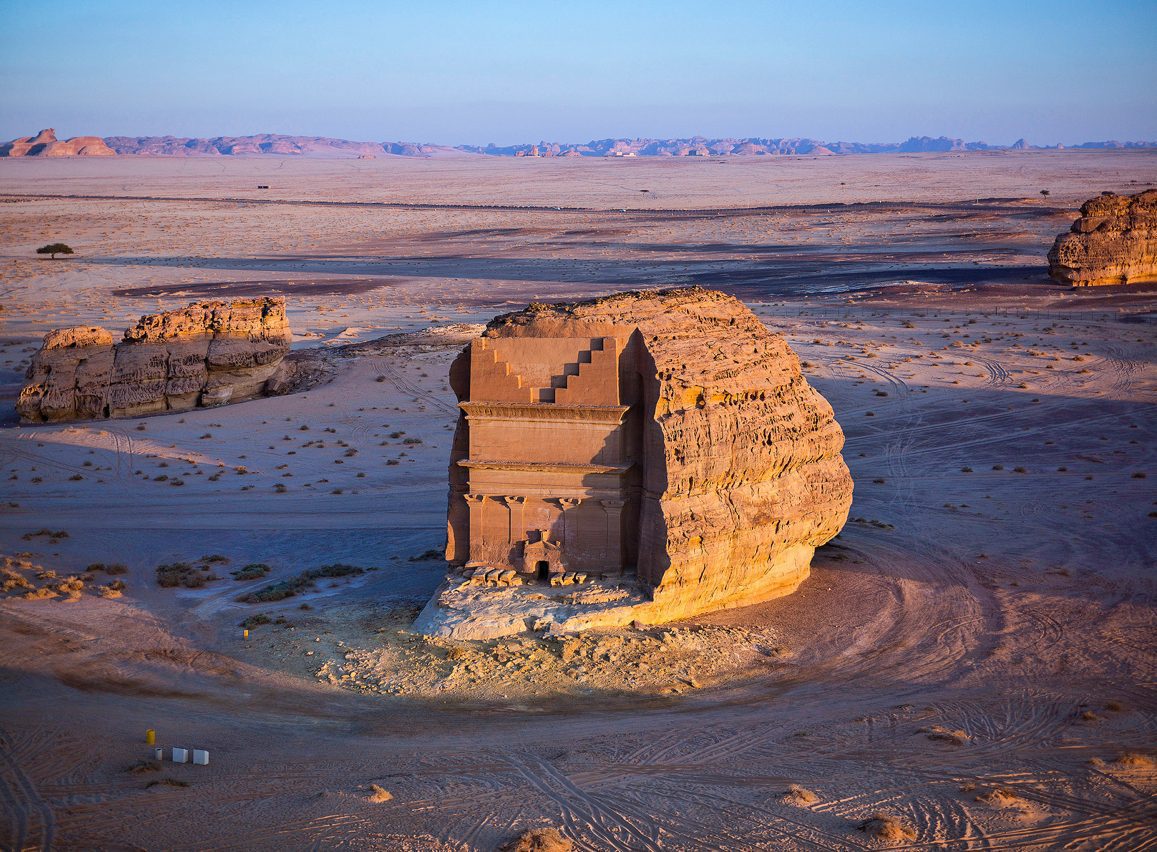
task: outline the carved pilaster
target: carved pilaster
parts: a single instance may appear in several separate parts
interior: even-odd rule
[[[618,499],[604,499],[600,502],[604,509],[607,527],[606,540],[607,553],[610,563],[609,567],[617,571],[621,570],[622,562],[622,525],[621,516],[625,501]]]
[[[569,539],[570,533],[570,525],[574,523],[574,519],[567,516],[582,503],[582,498],[558,498],[557,502],[560,507],[562,515],[562,543],[564,552],[571,543]]]
[[[471,560],[480,560],[484,558],[483,537],[483,512],[486,496],[473,493],[468,493],[463,495],[469,507],[469,551]]]
[[[524,508],[527,498],[523,496],[505,496],[504,500],[508,508],[509,520],[509,543],[514,544],[524,539],[526,535],[524,516]]]

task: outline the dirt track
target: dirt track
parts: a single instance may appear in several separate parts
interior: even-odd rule
[[[901,816],[917,833],[911,848],[1147,849],[1157,845],[1154,672],[1153,489],[1157,376],[1152,331],[1153,289],[1073,294],[1042,282],[947,285],[910,276],[899,260],[895,278],[917,284],[809,296],[769,294],[751,304],[772,329],[784,332],[843,425],[856,489],[853,518],[794,596],[697,620],[703,626],[773,628],[782,651],[756,669],[720,670],[677,695],[631,694],[594,666],[543,691],[545,665],[463,690],[413,674],[407,695],[382,695],[316,678],[324,663],[356,673],[358,653],[396,643],[373,614],[417,604],[436,586],[442,566],[416,558],[442,538],[446,450],[454,406],[444,380],[453,346],[383,347],[339,362],[334,382],[301,395],[146,420],[0,430],[8,506],[0,515],[0,544],[66,574],[97,560],[127,564],[125,598],[0,601],[0,845],[7,847],[490,849],[529,826],[556,824],[583,849],[871,849],[857,823],[877,810]],[[235,598],[265,583],[227,578],[246,562],[270,563],[272,580],[335,561],[379,569],[277,604],[241,604]],[[205,589],[158,589],[152,575],[157,563],[221,553],[232,560]],[[147,756],[142,732],[155,726],[161,743],[210,748],[210,767],[175,766],[135,775],[124,768]],[[343,328],[422,323],[415,306],[344,305]],[[479,319],[534,285],[494,286],[488,309],[465,309],[454,318]],[[1021,220],[1009,213],[975,249],[1016,243]],[[246,644],[237,624],[256,611],[293,622],[256,628]],[[820,801],[803,807],[781,800],[790,783],[816,791]],[[370,782],[393,793],[391,802],[367,802]],[[69,531],[69,538],[23,537],[42,528]],[[738,224],[722,243],[754,238]],[[21,357],[18,328],[4,357]],[[428,308],[449,314],[453,293]],[[883,221],[840,226],[882,230]],[[190,786],[145,785],[164,777]],[[482,239],[485,251],[515,251]]]

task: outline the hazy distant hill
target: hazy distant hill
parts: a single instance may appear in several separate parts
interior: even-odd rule
[[[353,158],[370,158],[386,155],[409,156],[435,156],[458,152],[451,147],[397,142],[360,142],[327,137],[315,137],[272,134],[250,136],[201,138],[171,137],[132,137],[120,136],[108,137],[104,140],[117,154],[144,156],[184,156],[188,157],[219,156],[256,156],[260,155]]]
[[[263,156],[294,156],[328,158],[372,158],[380,156],[435,157],[474,155],[525,157],[698,157],[733,155],[796,155],[819,156],[857,154],[986,151],[1038,149],[1021,139],[1009,147],[946,137],[913,137],[899,143],[827,142],[806,138],[717,138],[695,137],[678,139],[630,138],[601,139],[579,144],[546,142],[501,146],[449,146],[401,142],[361,142],[335,138],[270,134],[229,137],[198,138],[162,136],[77,137],[67,142],[58,142],[51,128],[34,137],[25,137],[0,145],[0,156],[108,156],[115,155],[170,157]],[[1157,142],[1085,142],[1068,147],[1083,149],[1136,149],[1157,148]]]

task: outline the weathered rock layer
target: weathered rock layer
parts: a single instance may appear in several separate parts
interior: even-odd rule
[[[620,295],[569,305],[536,306],[495,319],[477,343],[486,351],[532,352],[528,338],[542,338],[544,350],[562,340],[607,340],[595,355],[618,351],[620,404],[631,409],[622,419],[624,433],[616,442],[627,449],[629,469],[623,480],[623,553],[645,598],[620,609],[566,610],[563,630],[639,621],[655,623],[716,609],[753,603],[792,592],[807,577],[813,550],[835,536],[846,521],[852,498],[852,478],[841,456],[843,434],[828,403],[804,380],[798,359],[781,337],[772,333],[739,301],[722,293],[694,288]],[[464,466],[478,466],[466,457],[486,454],[470,437],[471,414],[460,417],[451,463],[449,562],[460,565],[475,552],[465,502],[494,499],[467,493]],[[437,611],[477,598],[478,589],[457,586],[453,581],[422,615],[420,630],[469,638],[464,630],[440,628],[471,621],[465,611],[440,617]],[[452,386],[471,413],[479,405],[468,380],[469,346],[452,371]],[[559,406],[572,384],[582,385],[585,364],[551,396],[530,406]],[[496,608],[514,625],[519,592],[494,591],[513,600]],[[577,544],[567,539],[573,526],[563,521],[563,559]],[[477,515],[492,519],[502,510],[500,501]],[[504,498],[518,508],[528,497]],[[598,532],[596,510],[586,527]],[[526,596],[530,608],[543,594]]]
[[[145,316],[114,345],[111,333],[100,327],[77,327],[50,331],[33,359],[16,407],[25,423],[127,417],[236,402],[262,395],[271,384],[277,385],[277,374],[292,341],[283,299],[263,298],[230,302],[198,302],[180,310]]]
[[[1068,233],[1059,235],[1048,254],[1049,275],[1057,281],[1075,286],[1116,285],[1152,282],[1157,281],[1157,190],[1149,190],[1130,197],[1107,193],[1086,202],[1081,208],[1081,214]]]
[[[58,140],[53,129],[49,128],[40,131],[35,137],[22,137],[0,145],[0,157],[46,157],[97,156],[116,156],[116,152],[106,144],[100,136],[84,136],[74,137],[67,140]]]

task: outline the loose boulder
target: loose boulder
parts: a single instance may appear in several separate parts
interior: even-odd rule
[[[176,311],[144,316],[115,345],[109,331],[98,327],[76,327],[50,331],[32,360],[17,406],[22,421],[32,423],[129,417],[225,404],[263,395],[271,384],[278,387],[278,372],[290,345],[291,335],[282,298],[263,298],[225,302],[200,302]]]
[[[1086,202],[1081,208],[1081,215],[1074,223],[1068,233],[1059,235],[1048,254],[1049,274],[1056,281],[1074,286],[1119,285],[1153,282],[1157,281],[1157,190],[1148,190],[1130,197],[1107,193]]]

